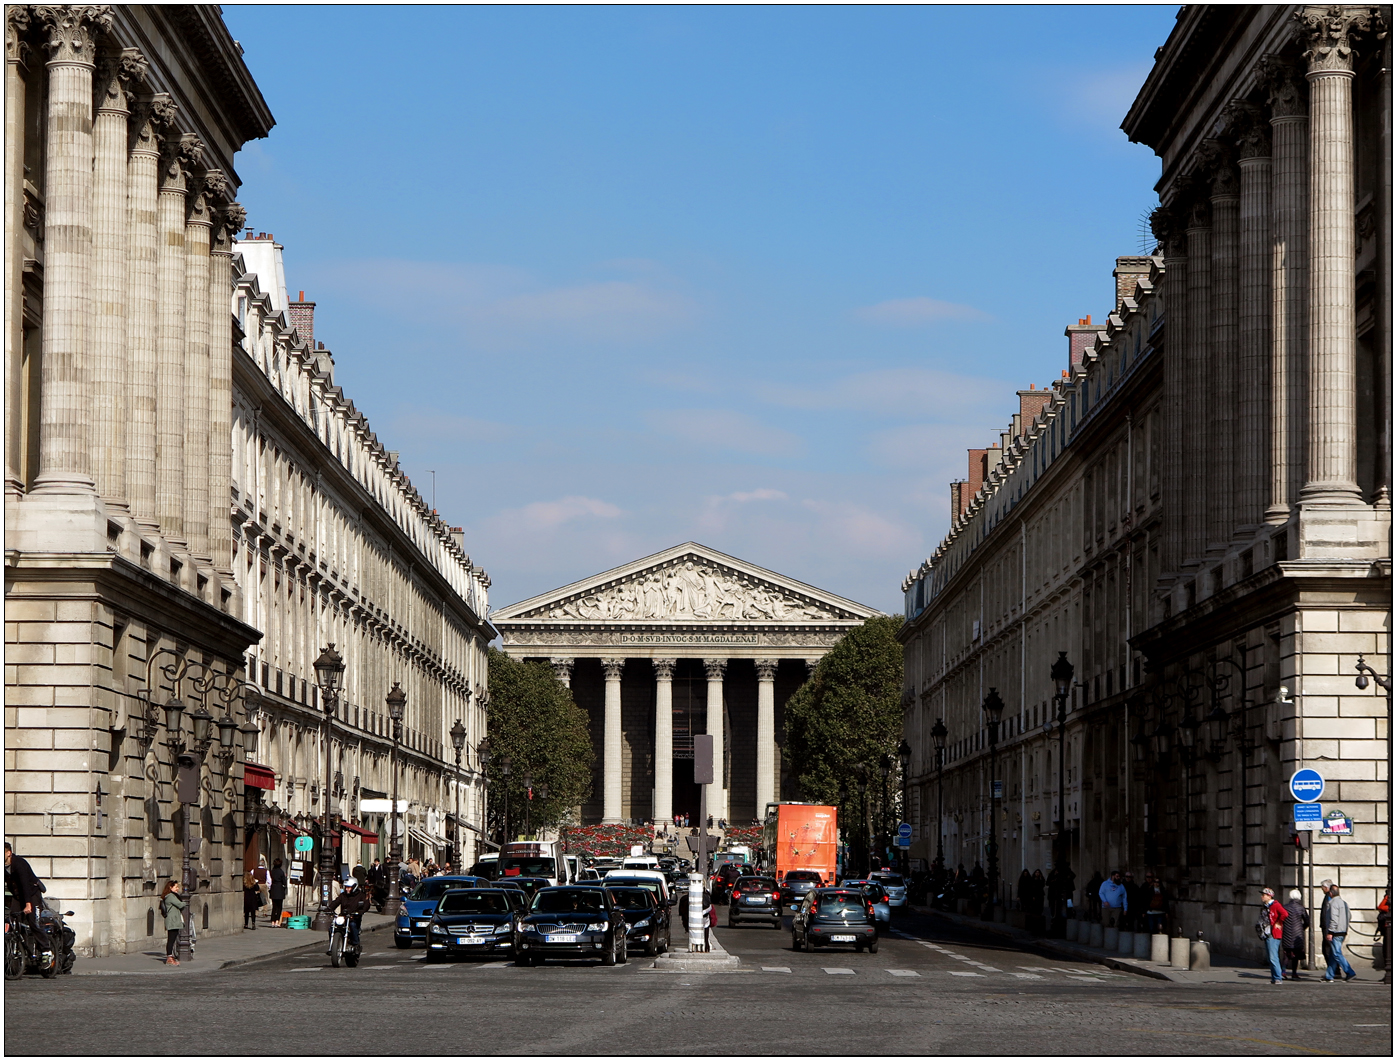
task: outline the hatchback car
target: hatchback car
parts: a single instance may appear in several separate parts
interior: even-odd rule
[[[654,893],[647,888],[636,886],[620,886],[608,885],[605,890],[611,894],[614,903],[620,907],[629,927],[627,933],[630,945],[644,950],[647,956],[653,957],[670,948],[670,915],[668,907],[658,905]]]
[[[823,879],[818,871],[810,870],[792,870],[787,872],[781,883],[781,902],[786,913],[793,913],[806,895],[823,884]]]
[[[859,889],[841,888],[821,888],[807,895],[801,903],[792,923],[792,949],[810,952],[817,946],[848,944],[858,951],[878,952],[878,938],[876,920],[866,896]]]
[[[430,920],[441,897],[450,890],[476,887],[490,883],[481,878],[473,876],[438,876],[424,879],[404,898],[395,922],[394,941],[397,947],[407,949],[415,942],[425,941]]]
[[[447,891],[440,899],[427,928],[427,961],[432,962],[448,956],[512,953],[518,914],[507,890],[493,888],[474,888]]]
[[[782,918],[779,889],[774,877],[745,876],[739,878],[735,883],[729,908],[728,925],[734,927],[742,923],[755,923],[767,924],[779,930],[782,926]]]
[[[873,905],[875,918],[881,928],[890,928],[891,916],[891,908],[888,898],[888,893],[879,880],[870,879],[848,879],[840,882],[840,888],[853,888],[862,891]]]
[[[628,925],[621,908],[604,887],[561,886],[542,889],[535,896],[527,914],[520,923],[516,945],[516,964],[526,966],[541,964],[547,958],[600,958],[605,965],[613,965],[626,961]]]
[[[907,903],[907,888],[905,880],[901,875],[889,872],[875,872],[870,875],[870,879],[882,886],[887,891],[889,907],[901,907]]]

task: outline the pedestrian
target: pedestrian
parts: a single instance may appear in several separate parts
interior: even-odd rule
[[[1041,929],[1043,910],[1043,904],[1047,889],[1047,881],[1040,867],[1033,872],[1033,889],[1031,895],[1031,911]]]
[[[1126,870],[1123,874],[1123,883],[1126,894],[1125,912],[1121,925],[1122,930],[1141,931],[1144,927],[1144,921],[1141,915],[1143,894],[1143,889],[1135,880],[1132,871]]]
[[[180,882],[172,879],[167,881],[162,892],[159,905],[167,934],[167,954],[165,960],[166,965],[176,966],[180,964],[178,957],[178,938],[183,925],[183,911],[187,904],[180,896],[181,886]]]
[[[1029,909],[1033,883],[1032,877],[1026,867],[1022,870],[1016,886],[1016,892],[1020,909],[1027,916]]]
[[[1142,902],[1142,912],[1146,919],[1146,930],[1151,934],[1159,934],[1164,932],[1167,918],[1167,896],[1162,882],[1153,873],[1149,873],[1146,878],[1144,888],[1144,898]]]
[[[1328,898],[1322,914],[1321,929],[1328,947],[1328,961],[1323,982],[1332,983],[1340,972],[1345,982],[1354,979],[1357,975],[1343,954],[1343,944],[1350,925],[1350,912],[1347,902],[1341,896],[1339,887],[1328,881],[1324,881]]]
[[[280,925],[282,909],[288,891],[288,882],[282,859],[276,857],[270,872],[269,895],[272,907],[271,919],[274,924]]]
[[[1385,889],[1384,895],[1377,908],[1377,921],[1378,947],[1382,967],[1385,971],[1390,969],[1390,939],[1391,929],[1390,888]]]
[[[1088,881],[1086,887],[1085,899],[1089,918],[1093,920],[1100,920],[1101,914],[1101,905],[1100,888],[1107,879],[1097,869]]]
[[[1272,985],[1283,983],[1283,971],[1280,958],[1282,943],[1283,925],[1289,916],[1285,908],[1275,900],[1274,892],[1270,887],[1261,889],[1261,912],[1256,923],[1258,934],[1265,944],[1267,958],[1270,968]]]
[[[1288,960],[1290,967],[1290,979],[1295,982],[1301,979],[1298,973],[1298,964],[1304,958],[1306,950],[1306,940],[1305,933],[1310,927],[1311,919],[1303,904],[1301,891],[1291,888],[1285,908],[1287,917],[1283,925],[1282,933],[1283,963]]]
[[[1103,928],[1119,928],[1127,909],[1127,895],[1121,870],[1113,870],[1108,878],[1098,886],[1098,898],[1100,902],[1100,920]]]
[[[256,929],[256,913],[261,904],[261,895],[257,880],[252,871],[248,870],[244,873],[242,881],[243,897],[244,929]]]

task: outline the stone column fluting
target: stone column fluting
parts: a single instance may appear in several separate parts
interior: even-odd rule
[[[1271,187],[1272,175],[1270,131],[1257,106],[1236,100],[1230,107],[1231,126],[1236,145],[1240,178],[1239,227],[1239,376],[1238,398],[1240,416],[1235,467],[1235,522],[1240,536],[1250,537],[1261,523],[1267,497],[1269,457],[1268,414],[1270,406],[1271,260]]]
[[[623,789],[622,769],[623,749],[621,706],[621,679],[625,664],[625,659],[603,659],[601,663],[605,679],[603,746],[603,824],[618,824],[622,821]]]
[[[92,226],[93,230],[92,329],[89,360],[92,373],[92,468],[98,492],[111,509],[128,510],[126,479],[127,372],[128,210],[129,91],[144,79],[149,65],[136,49],[128,48],[100,62],[95,98]]]
[[[1205,143],[1205,161],[1210,171],[1211,240],[1210,349],[1208,353],[1211,450],[1205,461],[1208,498],[1208,552],[1220,553],[1236,531],[1234,512],[1236,501],[1235,477],[1237,421],[1239,234],[1240,189],[1237,171],[1223,144],[1215,140]]]
[[[571,682],[574,659],[570,657],[551,657],[549,662],[553,669],[558,680],[566,686],[571,687]]]
[[[127,450],[126,467],[127,497],[133,516],[144,529],[152,533],[159,529],[156,499],[158,280],[158,238],[157,205],[160,180],[161,137],[167,135],[176,117],[177,107],[166,93],[133,103],[130,124],[131,142],[128,160],[127,205],[127,272],[126,329],[127,363]]]
[[[164,139],[160,161],[161,180],[157,206],[157,295],[158,301],[156,415],[157,442],[156,461],[157,514],[164,537],[179,546],[186,545],[184,518],[184,445],[186,268],[185,223],[188,172],[200,160],[201,150],[197,138],[172,132]]]
[[[756,765],[756,817],[764,821],[767,804],[776,800],[775,772],[775,701],[774,680],[779,661],[772,659],[757,659],[755,663],[757,676]]]
[[[1296,13],[1306,39],[1307,78],[1310,88],[1309,354],[1306,476],[1299,498],[1305,506],[1357,503],[1363,499],[1357,485],[1354,167],[1352,95],[1353,69],[1353,38],[1369,30],[1373,19],[1371,7],[1336,6],[1307,7]]]
[[[1212,265],[1210,203],[1194,188],[1196,198],[1190,203],[1185,234],[1189,261],[1187,276],[1187,302],[1184,399],[1188,417],[1208,422],[1215,408],[1210,392],[1211,374],[1209,364],[1210,353]],[[1185,565],[1198,564],[1207,549],[1209,494],[1206,479],[1211,463],[1206,450],[1210,443],[1210,432],[1185,430],[1183,434]]]
[[[231,519],[232,449],[232,240],[245,223],[245,212],[239,203],[220,202],[214,213],[209,278],[209,329],[208,338],[210,385],[209,398],[209,543],[213,566],[232,583],[233,529]],[[229,189],[223,173],[209,171],[205,191],[218,186],[220,199],[228,194]]]
[[[23,491],[23,472],[19,464],[22,447],[23,401],[22,364],[23,330],[23,273],[22,234],[24,230],[24,174],[26,94],[26,71],[31,49],[25,39],[30,23],[29,5],[6,5],[5,160],[5,261],[6,265],[5,402],[5,491],[7,498],[18,497]]]
[[[194,179],[188,195],[184,234],[185,260],[185,282],[184,451],[183,502],[185,535],[191,555],[211,564],[209,541],[210,456],[210,385],[209,340],[210,254],[212,218],[208,205],[208,176],[204,175]]]
[[[707,797],[708,812],[717,820],[726,817],[727,811],[724,764],[725,760],[725,738],[723,681],[727,663],[726,659],[705,658],[703,662],[707,679],[705,732],[713,738],[713,769],[714,783],[708,786]]]
[[[673,721],[672,680],[676,660],[671,658],[657,658],[652,660],[656,682],[655,703],[654,774],[654,803],[652,819],[659,822],[669,822],[673,816],[673,748],[672,725]]]
[[[1164,264],[1162,291],[1166,320],[1163,397],[1164,431],[1163,459],[1164,529],[1161,542],[1160,572],[1162,581],[1176,578],[1183,564],[1184,513],[1183,406],[1186,377],[1187,290],[1186,281],[1188,270],[1187,244],[1178,210],[1172,205],[1155,208],[1150,218],[1152,232],[1161,247]]]
[[[94,493],[88,425],[91,419],[88,336],[92,242],[92,87],[97,37],[112,24],[110,9],[104,6],[35,6],[34,11],[46,33],[48,81],[45,178],[45,269],[39,471],[34,484],[34,493]]]

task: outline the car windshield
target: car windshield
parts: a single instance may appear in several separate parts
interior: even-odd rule
[[[886,887],[901,887],[905,885],[902,877],[897,875],[879,875],[876,879],[879,883]]]
[[[657,902],[662,898],[661,885],[653,879],[637,878],[626,878],[611,876],[605,879],[605,883],[609,887],[643,888],[654,896]]]
[[[654,899],[648,890],[641,887],[608,888],[611,893],[616,904],[626,910],[646,910],[654,907]]]
[[[571,912],[600,913],[604,908],[604,895],[600,889],[547,889],[539,892],[534,898],[531,913],[567,913]]]
[[[773,890],[777,882],[769,878],[752,877],[740,879],[737,883],[737,891],[742,892],[753,892]]]
[[[518,877],[535,877],[556,878],[555,860],[551,858],[529,856],[525,857],[510,857],[502,860],[502,876],[507,878]]]
[[[496,889],[473,889],[448,892],[443,898],[437,910],[438,914],[508,914],[510,910],[509,902],[504,892]]]
[[[447,890],[466,888],[471,886],[475,882],[458,878],[430,878],[419,883],[412,893],[410,899],[416,901],[427,901],[439,899]]]
[[[829,917],[850,917],[861,919],[866,918],[866,910],[862,898],[856,894],[848,893],[837,894],[820,896],[817,902],[817,909],[820,916]]]
[[[815,871],[805,870],[795,870],[786,872],[785,879],[788,882],[818,882],[821,878],[819,873]]]

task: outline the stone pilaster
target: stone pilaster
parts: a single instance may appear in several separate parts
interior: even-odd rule
[[[1206,424],[1214,411],[1214,403],[1209,393],[1211,382],[1210,362],[1212,271],[1212,232],[1210,204],[1200,196],[1190,205],[1186,234],[1188,258],[1184,401],[1189,415],[1201,417]],[[1209,432],[1184,430],[1183,435],[1183,469],[1187,486],[1183,491],[1185,544],[1183,557],[1185,566],[1199,562],[1207,551],[1209,492],[1206,479],[1211,463],[1206,449],[1210,443]]]
[[[7,498],[16,498],[23,492],[23,475],[19,462],[22,445],[22,427],[23,261],[21,238],[23,230],[26,90],[25,75],[31,49],[25,39],[30,23],[30,9],[27,4],[6,5],[5,158],[5,255],[6,269],[5,374],[6,399],[5,410],[5,491]]]
[[[1231,109],[1240,175],[1239,228],[1239,397],[1240,417],[1235,468],[1236,507],[1234,520],[1240,535],[1250,536],[1259,524],[1268,498],[1270,375],[1271,287],[1271,241],[1272,237],[1270,129],[1255,106],[1238,102]]]
[[[1272,135],[1272,207],[1273,211],[1271,273],[1272,290],[1271,365],[1271,435],[1269,503],[1264,515],[1267,524],[1286,524],[1298,494],[1304,460],[1305,350],[1308,309],[1308,118],[1304,86],[1293,63],[1270,55],[1262,64],[1268,85]]]
[[[757,659],[755,663],[758,682],[757,695],[756,755],[756,814],[759,819],[764,819],[767,804],[776,800],[775,771],[775,705],[774,682],[778,661],[770,659]]]
[[[230,513],[232,473],[232,266],[232,239],[245,222],[245,213],[239,203],[224,203],[214,212],[213,243],[210,254],[209,293],[209,363],[210,381],[209,404],[209,541],[213,565],[232,586],[232,561],[233,533]],[[217,184],[227,191],[226,178],[210,171],[207,188]]]
[[[673,799],[672,678],[676,660],[668,658],[652,659],[656,683],[655,710],[654,771],[654,804],[652,819],[656,821],[669,821],[673,816]]]
[[[1239,239],[1240,188],[1237,171],[1220,143],[1208,142],[1210,170],[1211,239],[1210,348],[1206,359],[1211,376],[1208,391],[1212,445],[1205,461],[1208,503],[1208,552],[1220,553],[1237,528],[1234,513],[1237,496],[1234,479],[1237,426]]]
[[[1184,230],[1178,210],[1172,207],[1155,208],[1150,219],[1152,233],[1161,245],[1164,262],[1163,297],[1166,316],[1167,337],[1163,369],[1164,379],[1163,411],[1164,415],[1163,465],[1164,525],[1160,562],[1161,581],[1171,580],[1178,574],[1183,562],[1184,512],[1184,481],[1182,413],[1186,381],[1186,342],[1188,313],[1186,280],[1189,261]]]
[[[164,536],[180,546],[186,542],[184,519],[184,400],[186,281],[187,255],[185,244],[185,222],[188,170],[202,155],[196,138],[172,133],[164,139],[160,161],[160,183],[157,207],[157,272],[156,481],[157,514]]]
[[[92,317],[90,356],[92,391],[92,468],[98,491],[111,509],[128,509],[126,484],[127,366],[127,247],[129,110],[128,96],[131,86],[144,80],[148,64],[136,49],[130,48],[101,61],[95,96],[92,226],[93,230]]]
[[[707,677],[706,716],[706,733],[713,737],[714,755],[713,769],[715,782],[707,787],[707,810],[716,820],[727,817],[727,807],[724,764],[725,758],[725,738],[723,682],[727,660],[705,658],[703,662]]]
[[[45,282],[39,470],[34,487],[36,493],[73,494],[95,493],[89,436],[90,408],[88,329],[92,256],[92,86],[97,38],[111,25],[112,17],[107,6],[46,5],[33,9],[44,28],[49,55],[45,179]]]
[[[559,681],[570,688],[574,659],[570,657],[552,657],[549,661]]]
[[[208,204],[207,178],[200,177],[190,191],[184,230],[185,266],[185,289],[184,440],[183,511],[185,535],[192,556],[211,563],[209,542],[210,482],[210,378],[209,345],[210,251],[212,219]]]
[[[621,679],[625,664],[625,659],[602,659],[602,665],[605,681],[604,704],[603,760],[603,824],[619,824],[622,820],[623,793],[622,774],[623,742],[621,712]]]

